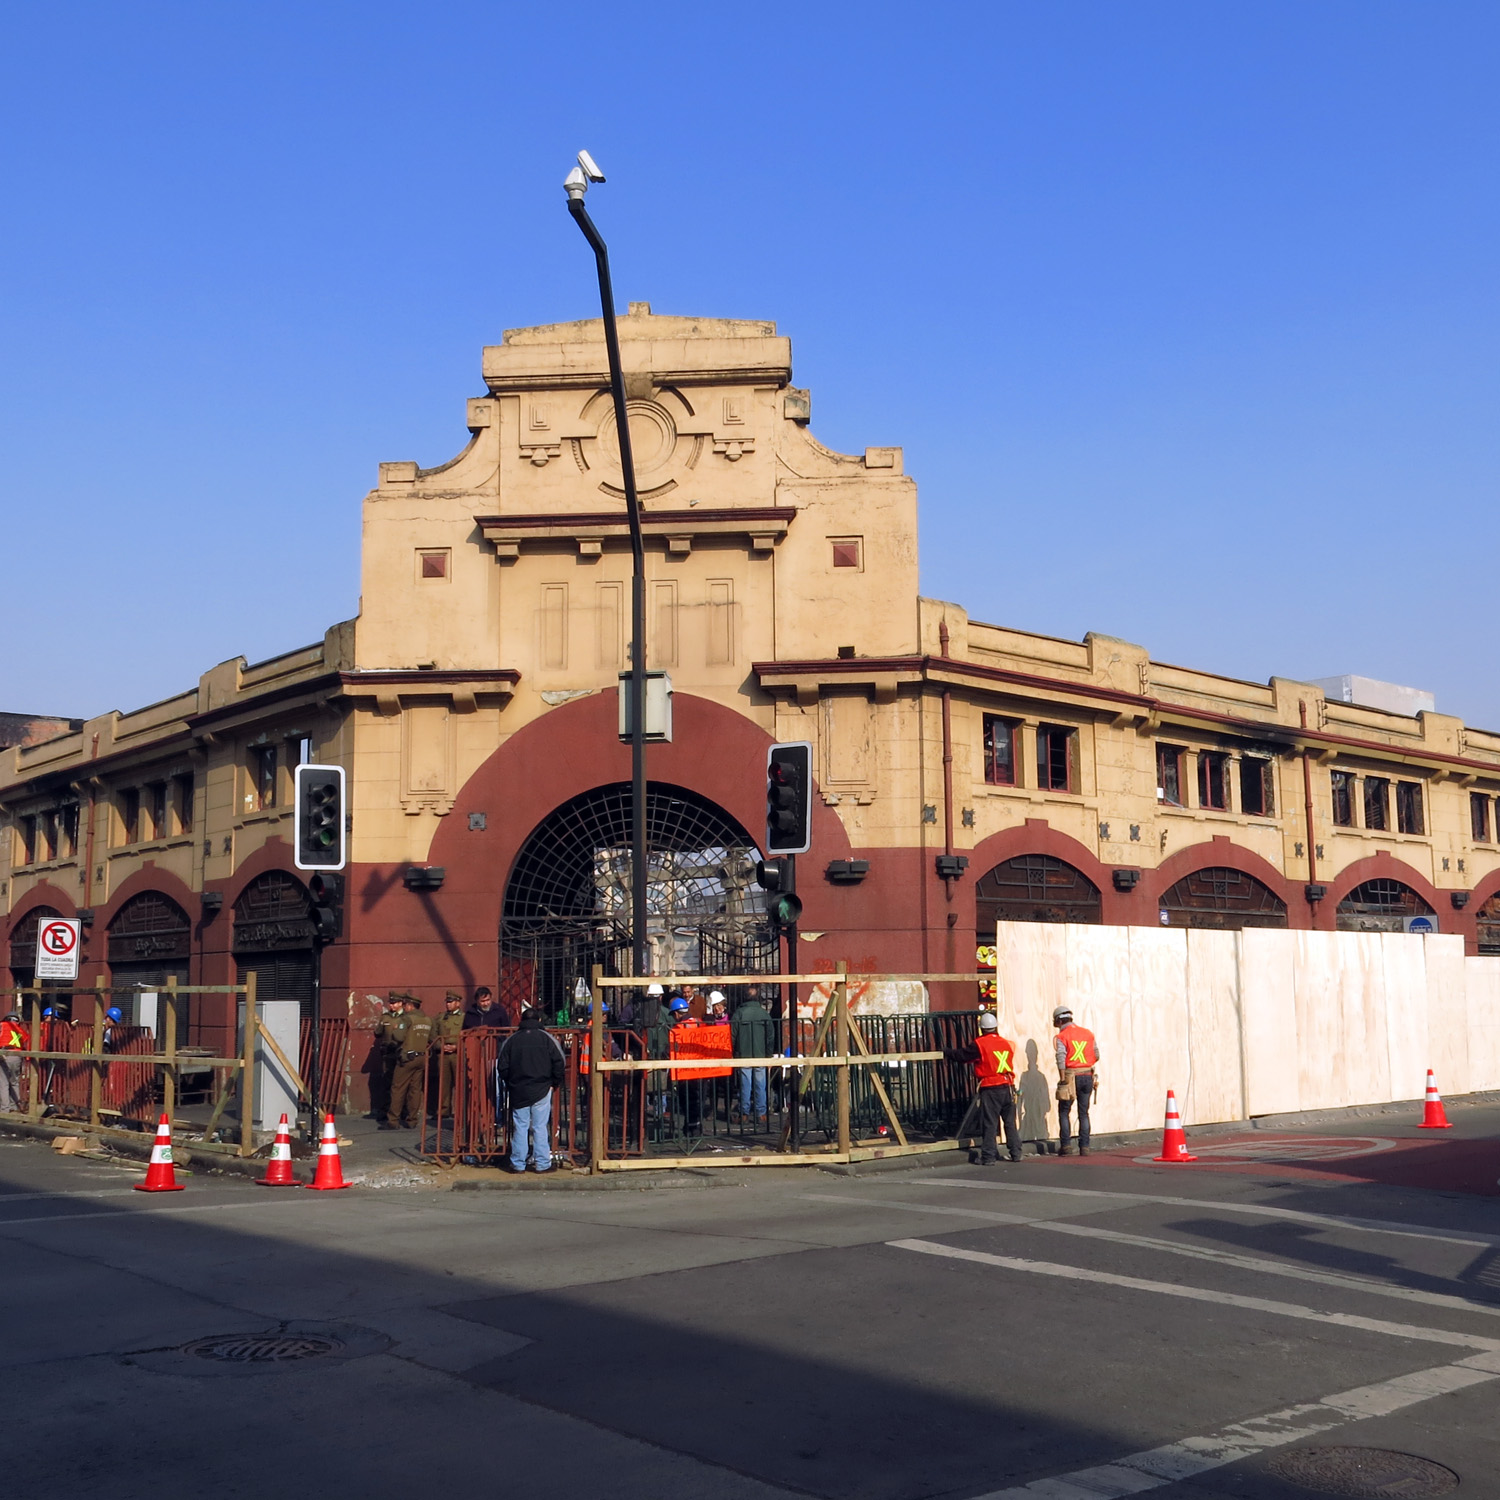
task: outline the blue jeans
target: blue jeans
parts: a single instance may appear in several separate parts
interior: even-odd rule
[[[737,1070],[739,1090],[740,1106],[742,1114],[752,1114],[751,1106],[753,1089],[754,1106],[753,1113],[757,1116],[767,1115],[767,1093],[766,1070],[762,1068],[742,1068]]]
[[[548,1170],[552,1163],[549,1133],[552,1096],[550,1092],[531,1106],[512,1108],[512,1137],[510,1160],[513,1170],[520,1172],[526,1169],[528,1154],[533,1157],[535,1167],[539,1172]]]

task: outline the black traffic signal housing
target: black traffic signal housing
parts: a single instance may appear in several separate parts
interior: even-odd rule
[[[809,741],[773,744],[767,753],[767,835],[765,849],[768,856],[806,853],[811,843],[812,777],[812,747]]]
[[[772,898],[768,905],[769,914],[776,925],[783,928],[795,926],[802,912],[802,903],[796,892],[795,858],[789,856],[757,863],[757,882]]]
[[[294,831],[294,864],[300,870],[338,871],[346,864],[345,842],[345,774],[342,766],[302,764],[295,768]]]
[[[314,925],[314,935],[317,942],[326,943],[336,940],[340,936],[342,925],[344,881],[343,875],[319,872],[312,875],[308,883],[310,902],[310,916]]]

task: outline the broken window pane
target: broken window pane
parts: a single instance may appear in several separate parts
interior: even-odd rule
[[[1385,831],[1389,825],[1389,780],[1384,778],[1366,777],[1364,781],[1364,825],[1367,829]]]
[[[1489,842],[1491,838],[1490,800],[1487,795],[1479,793],[1470,793],[1471,815],[1471,835],[1474,842]]]
[[[986,714],[983,720],[985,781],[990,784],[1015,785],[1015,748],[1017,724],[1013,721]]]
[[[1403,781],[1397,783],[1397,807],[1398,831],[1404,834],[1421,835],[1425,833],[1422,788],[1420,783]]]
[[[1227,810],[1227,767],[1228,757],[1225,753],[1203,751],[1198,755],[1199,805],[1205,809]]]
[[[1073,747],[1074,732],[1068,727],[1041,725],[1037,732],[1038,768],[1038,786],[1043,790],[1073,791]]]
[[[1273,816],[1275,811],[1273,768],[1270,760],[1254,756],[1245,756],[1240,761],[1240,808],[1243,813],[1250,816]]]
[[[1159,745],[1157,749],[1157,800],[1165,805],[1183,806],[1183,766],[1184,748],[1177,746]]]
[[[1349,827],[1355,826],[1354,796],[1355,792],[1355,777],[1352,772],[1335,770],[1331,774],[1333,823],[1338,826]]]

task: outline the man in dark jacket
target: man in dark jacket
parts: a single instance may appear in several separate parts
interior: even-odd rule
[[[497,1062],[497,1074],[508,1088],[512,1117],[512,1137],[509,1170],[523,1174],[529,1158],[538,1174],[553,1171],[550,1141],[550,1120],[553,1090],[564,1084],[565,1058],[559,1043],[543,1027],[536,1011],[523,1010],[519,1028],[502,1045]]]
[[[484,1027],[499,1027],[505,1024],[503,1013],[496,1002],[492,990],[485,985],[476,989],[474,1005],[464,1012],[463,1030],[469,1030]]]
[[[776,1026],[757,993],[752,993],[751,997],[741,1002],[730,1019],[733,1054],[737,1057],[764,1057],[774,1055],[776,1044]],[[743,1129],[769,1128],[766,1070],[762,1068],[739,1068],[738,1073],[739,1101]]]

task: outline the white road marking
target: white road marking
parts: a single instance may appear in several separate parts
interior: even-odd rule
[[[1477,1234],[1454,1236],[1441,1231],[1398,1222],[1328,1215],[1255,1204],[1105,1190],[1050,1187],[1035,1183],[1029,1184],[933,1178],[924,1181],[921,1185],[1003,1192],[1026,1192],[1112,1200],[1122,1208],[1138,1202],[1304,1222],[1330,1228],[1380,1233],[1480,1248],[1500,1247],[1500,1237]]]
[[[986,1493],[975,1500],[1119,1500],[1255,1456],[1264,1451],[1324,1433],[1352,1422],[1388,1414],[1424,1401],[1500,1377],[1500,1361],[1483,1354],[1454,1364],[1429,1368],[1229,1425],[1217,1431],[1123,1457],[1107,1464]]]
[[[895,1200],[825,1194],[803,1194],[804,1200],[869,1206],[1023,1226],[1039,1230],[1130,1245],[1231,1266],[1244,1270],[1326,1285],[1349,1291],[1458,1310],[1500,1316],[1500,1305],[1472,1300],[1458,1296],[1401,1287],[1378,1281],[1165,1240],[1082,1225],[969,1209],[960,1209]]]
[[[1166,1283],[1073,1266],[998,1255],[917,1239],[887,1241],[890,1247],[951,1259],[962,1260],[1017,1272],[1093,1283],[1248,1310],[1407,1339],[1486,1351],[1500,1356],[1500,1339],[1373,1319],[1346,1313],[1322,1311],[1306,1306],[1173,1283]]]
[[[252,1208],[264,1209],[308,1201],[268,1196],[260,1199],[221,1203],[163,1206],[145,1205],[133,1210],[122,1209],[71,1214],[57,1214],[15,1219],[0,1219],[0,1235],[13,1227],[72,1222],[83,1220],[110,1219],[119,1222],[154,1219],[164,1215]]]

